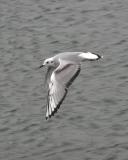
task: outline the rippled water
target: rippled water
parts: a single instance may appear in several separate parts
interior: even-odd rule
[[[128,80],[128,0],[67,0],[63,1],[55,0],[1,0],[0,3],[0,159],[3,160],[63,160],[67,159],[74,160],[128,160],[128,89]],[[80,75],[73,84],[66,99],[55,117],[48,121],[45,120],[45,101],[46,94],[44,88],[44,71],[36,69],[44,58],[48,57],[63,51],[90,51],[102,54],[104,56],[104,60],[97,62],[89,62],[82,65],[82,71]]]

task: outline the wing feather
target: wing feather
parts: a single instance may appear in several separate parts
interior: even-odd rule
[[[46,119],[50,118],[52,116],[57,112],[61,105],[67,94],[68,90],[69,87],[78,75],[79,75],[80,71],[80,65],[65,61],[61,60],[60,61],[60,65],[52,72],[49,83],[49,89],[47,99],[47,104]]]

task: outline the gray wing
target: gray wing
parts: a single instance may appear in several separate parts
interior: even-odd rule
[[[66,61],[60,60],[60,65],[55,69],[51,75],[50,81],[49,83],[49,87],[47,100],[47,104],[46,119],[50,118],[52,116],[56,113],[66,96],[68,89],[68,88],[72,83],[78,75],[80,72],[80,65],[71,63]]]
[[[52,67],[48,67],[45,77],[45,85],[46,83],[49,84],[51,75],[52,73],[52,72],[56,69]]]

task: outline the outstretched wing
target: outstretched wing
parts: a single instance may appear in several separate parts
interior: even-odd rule
[[[47,104],[46,119],[50,118],[52,116],[56,113],[66,96],[68,88],[72,83],[78,75],[80,72],[80,65],[72,63],[73,62],[69,62],[62,60],[60,60],[60,65],[55,69],[51,75],[50,81],[49,84],[49,89],[47,99]]]

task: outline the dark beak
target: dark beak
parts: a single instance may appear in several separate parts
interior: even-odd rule
[[[38,67],[40,68],[39,69],[45,66],[43,65],[42,65]]]

